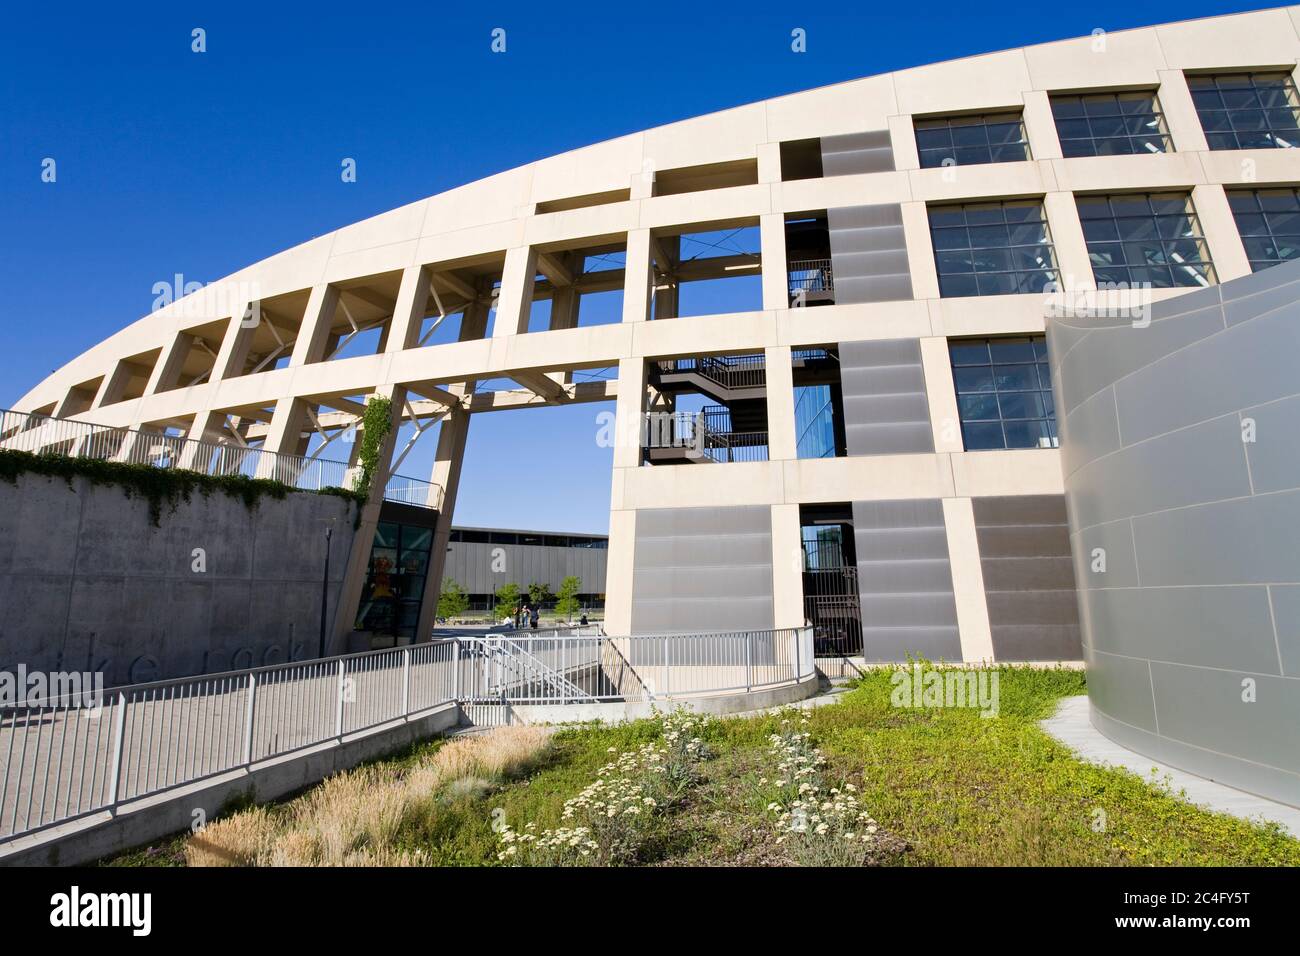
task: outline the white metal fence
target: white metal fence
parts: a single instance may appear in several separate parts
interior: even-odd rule
[[[0,707],[0,842],[22,835],[374,727],[459,702],[478,713],[504,705],[653,700],[758,689],[805,680],[814,674],[812,628],[730,633],[609,637],[590,628],[443,640],[338,657],[127,686],[106,692],[98,707],[87,710],[81,697],[53,697]]]
[[[211,476],[239,475],[275,480],[299,490],[318,491],[328,487],[353,488],[358,469],[342,461],[283,454],[235,444],[192,440],[184,437],[5,410],[0,410],[0,449],[146,465],[166,469],[183,469]],[[442,505],[442,486],[413,478],[393,474],[386,485],[384,499],[439,510]]]

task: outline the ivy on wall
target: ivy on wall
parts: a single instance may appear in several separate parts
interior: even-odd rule
[[[392,424],[392,403],[390,398],[374,394],[367,403],[362,418],[362,431],[358,453],[358,459],[361,471],[356,480],[355,490],[363,495],[368,495],[375,475],[379,467],[379,458]]]
[[[148,500],[150,522],[159,527],[162,508],[165,503],[174,511],[179,501],[189,502],[195,490],[206,496],[218,491],[243,502],[249,510],[255,509],[262,496],[280,500],[295,489],[276,480],[251,478],[240,474],[212,476],[184,469],[163,469],[144,464],[133,464],[52,454],[34,454],[22,451],[0,450],[0,480],[16,486],[18,477],[25,473],[65,478],[70,487],[74,478],[84,478],[96,485],[117,485],[123,489],[128,498],[137,496]],[[367,496],[356,491],[342,488],[325,488],[319,493],[341,496],[361,505]]]

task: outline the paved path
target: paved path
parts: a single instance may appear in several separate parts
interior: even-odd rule
[[[1185,799],[1204,808],[1257,822],[1261,819],[1279,823],[1293,835],[1300,837],[1300,809],[1295,808],[1224,785],[1173,767],[1123,747],[1101,734],[1090,722],[1087,695],[1063,698],[1056,715],[1041,722],[1041,726],[1052,736],[1070,748],[1082,759],[1091,763],[1127,769],[1156,786],[1176,794],[1182,791]]]

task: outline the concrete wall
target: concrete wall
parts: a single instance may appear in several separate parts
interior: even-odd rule
[[[219,493],[178,502],[174,511],[164,504],[157,528],[151,524],[147,500],[127,497],[121,487],[22,474],[15,485],[0,482],[0,671],[25,663],[29,669],[103,671],[106,686],[269,664],[317,655],[326,525],[332,525],[330,610],[332,615],[354,535],[355,503],[341,497],[292,492],[283,500],[263,498],[251,512],[242,501]],[[203,549],[204,569],[197,570],[195,549]]]
[[[1160,760],[1255,793],[1300,806],[1300,440],[1300,398],[1296,398],[1300,331],[1300,261],[1156,304],[1149,328],[1118,320],[1060,319],[1049,326],[1065,471],[1065,482],[1094,724],[1112,739]]]

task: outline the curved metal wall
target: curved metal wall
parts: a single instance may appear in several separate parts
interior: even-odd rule
[[[1107,737],[1146,755],[1256,794],[1300,806],[1300,261],[1154,304],[1150,323],[1076,318],[1051,318],[1048,329],[1093,723]]]

